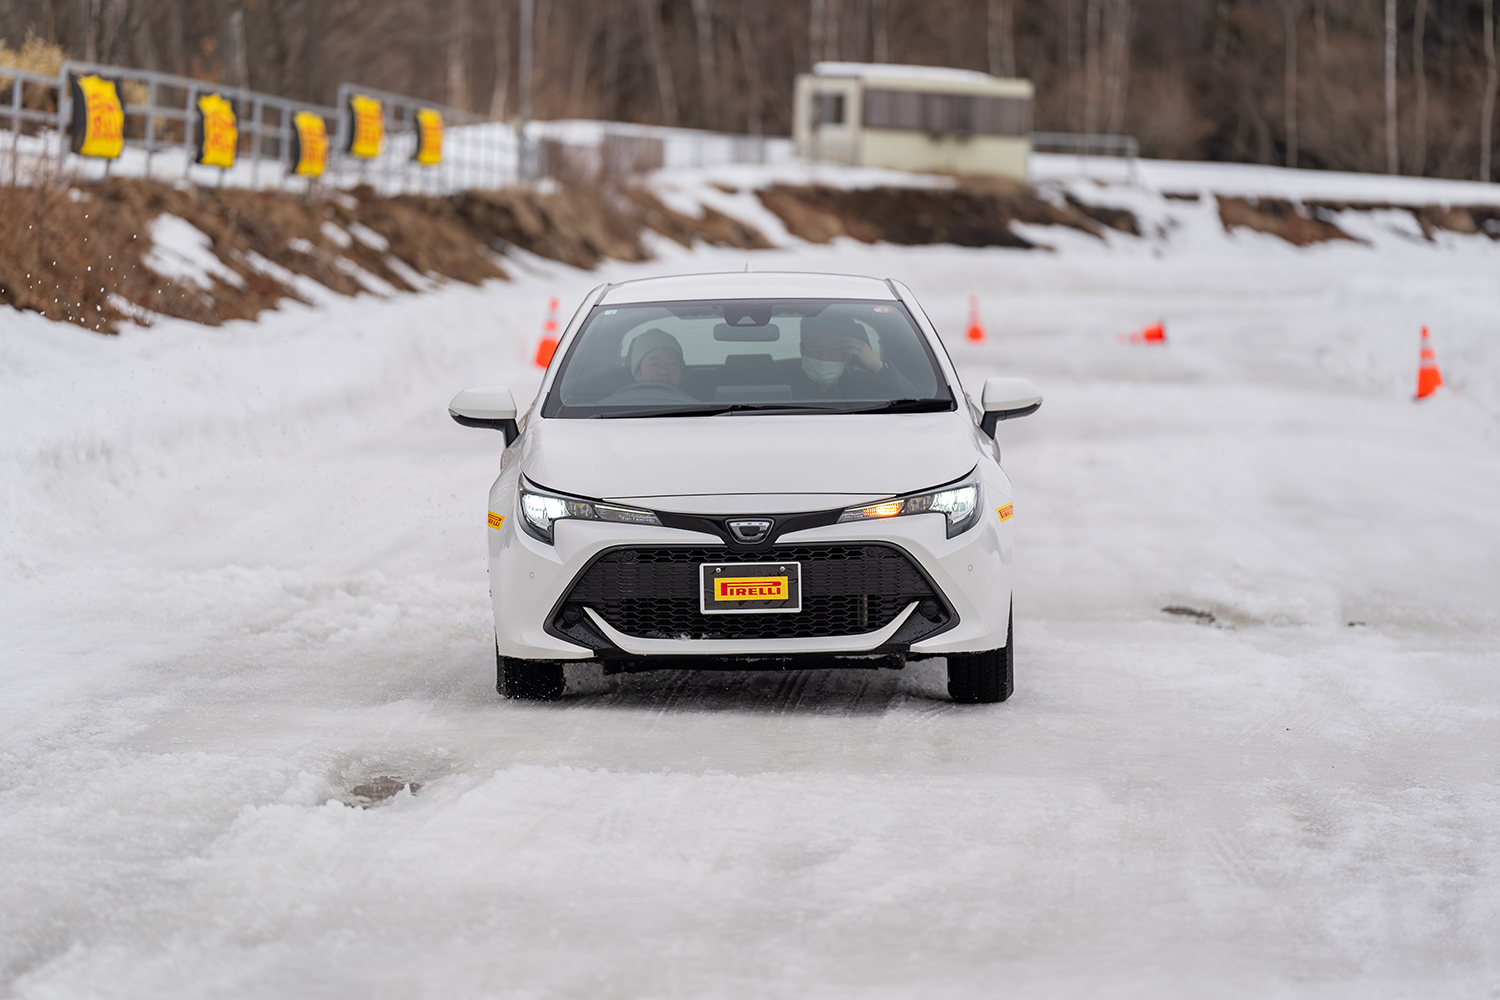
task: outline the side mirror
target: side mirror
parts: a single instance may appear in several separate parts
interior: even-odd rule
[[[1037,411],[1042,404],[1042,394],[1038,387],[1027,379],[1006,377],[994,377],[986,380],[982,394],[981,406],[983,413],[981,429],[993,438],[998,421],[1023,417]]]
[[[516,406],[511,392],[504,386],[466,389],[458,393],[449,404],[449,413],[453,420],[464,426],[503,430],[507,447],[519,436]]]

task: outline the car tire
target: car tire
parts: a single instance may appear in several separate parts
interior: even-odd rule
[[[948,655],[948,692],[955,703],[1003,703],[1013,692],[1013,610],[1008,617],[1006,645],[1001,649],[965,654]]]
[[[497,650],[497,692],[509,699],[553,701],[562,698],[565,682],[562,664],[520,659],[500,656]]]

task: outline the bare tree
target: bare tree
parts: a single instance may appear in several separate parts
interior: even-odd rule
[[[1067,120],[1070,128],[1076,131],[1082,131],[1083,108],[1079,96],[1080,73],[1082,68],[1084,51],[1083,34],[1077,8],[1080,0],[1062,0],[1065,8],[1066,94]]]
[[[1486,62],[1486,76],[1480,127],[1480,162],[1479,179],[1485,183],[1491,180],[1491,161],[1492,127],[1496,94],[1497,73],[1493,0],[1483,0],[1484,8],[1483,15],[1484,47]]]
[[[1124,127],[1130,52],[1129,40],[1132,15],[1131,0],[1108,0],[1105,37],[1105,105],[1107,109],[1107,132],[1122,133]]]
[[[661,35],[660,11],[656,0],[639,0],[639,7],[643,28],[647,41],[648,53],[656,80],[663,118],[667,125],[676,126],[679,122],[678,109],[670,62],[667,60]]]
[[[1399,163],[1397,125],[1396,55],[1397,51],[1396,0],[1385,0],[1385,28],[1384,67],[1386,171],[1391,174],[1399,174]],[[1488,9],[1489,0],[1485,0]]]
[[[707,127],[716,120],[718,108],[714,50],[712,0],[692,0],[696,31],[703,125]]]
[[[161,68],[161,59],[157,48],[152,24],[144,4],[138,1],[130,7],[130,29],[132,36],[132,48],[144,69],[157,70]]]
[[[518,113],[523,129],[526,122],[530,120],[533,111],[534,57],[534,0],[520,0],[519,32],[518,81]]]
[[[1417,176],[1426,174],[1428,99],[1424,54],[1425,26],[1428,0],[1416,0],[1412,44],[1413,72],[1416,84],[1415,147],[1412,165]]]
[[[1084,55],[1086,79],[1083,132],[1094,133],[1099,129],[1098,118],[1099,105],[1102,95],[1102,28],[1104,0],[1087,0],[1085,11],[1084,36]]]
[[[451,21],[448,31],[447,71],[447,103],[452,107],[471,111],[469,83],[469,51],[471,31],[470,26],[469,0],[452,0]]]
[[[988,70],[993,75],[1012,78],[1016,74],[1012,8],[1014,0],[987,0],[987,38]]]
[[[1284,63],[1284,94],[1286,141],[1286,164],[1290,169],[1298,166],[1298,134],[1297,130],[1298,90],[1298,66],[1297,11],[1296,0],[1283,0],[1285,58]]]
[[[126,0],[105,0],[102,15],[101,45],[100,58],[108,62],[121,62],[125,57],[125,48],[128,43],[128,38],[123,30],[127,15]]]
[[[876,63],[888,63],[890,59],[889,32],[889,13],[888,0],[871,0],[872,38],[872,60]]]
[[[75,39],[73,45],[74,50],[82,53],[85,60],[91,62],[97,61],[97,31],[96,27],[98,0],[78,0],[75,5],[73,33]]]
[[[590,54],[595,39],[594,26],[594,17],[586,15],[575,19],[574,25],[573,54],[571,61],[571,78],[564,115],[583,117],[585,105],[589,71],[593,64]]]
[[[301,60],[303,67],[303,87],[307,100],[319,101],[322,92],[320,75],[321,59],[321,48],[324,37],[324,27],[326,15],[326,0],[308,0],[305,32],[301,52]],[[174,64],[178,55],[179,27],[172,32]],[[174,19],[173,24],[181,24]]]
[[[759,136],[764,130],[764,101],[759,60],[753,38],[753,31],[743,5],[736,26],[736,41],[747,82],[749,106],[746,125],[748,133]]]
[[[501,119],[506,118],[511,66],[510,57],[509,0],[494,0],[493,23],[493,58],[494,62],[489,111],[491,118]]]
[[[619,14],[617,5],[611,5],[606,16],[605,29],[605,46],[600,113],[601,117],[611,118],[619,113],[619,94],[621,58],[624,38],[625,18]]]
[[[1211,51],[1212,63],[1216,71],[1222,70],[1227,51],[1230,15],[1230,5],[1229,0],[1217,0],[1215,8],[1215,27]]]
[[[825,59],[824,42],[825,0],[809,0],[808,32],[809,46],[809,63],[814,64]]]

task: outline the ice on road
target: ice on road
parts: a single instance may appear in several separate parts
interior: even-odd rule
[[[113,339],[0,313],[0,994],[14,997],[439,997],[1500,996],[1500,390],[1499,247],[1476,235],[1426,243],[1366,215],[1368,243],[1294,249],[1267,236],[1221,233],[1209,203],[1157,202],[1147,239],[1037,231],[1055,253],[831,244],[747,254],[663,248],[659,261],[588,274],[537,262],[511,283],[295,308],[214,330],[169,321]],[[971,387],[990,374],[1024,374],[1044,387],[1042,411],[999,432],[1017,495],[1016,696],[1003,706],[949,704],[941,660],[883,673],[573,675],[563,703],[531,706],[497,698],[484,562],[485,495],[497,467],[499,436],[454,426],[444,407],[457,388],[500,382],[529,400],[538,378],[527,362],[552,295],[571,306],[596,282],[671,271],[736,269],[868,272],[907,280],[927,306]],[[1420,325],[1430,325],[1449,389],[1424,405],[1411,402]],[[969,295],[980,295],[988,342],[961,342]],[[1165,347],[1120,344],[1116,335],[1166,319]],[[367,785],[383,775],[418,784],[372,805]]]

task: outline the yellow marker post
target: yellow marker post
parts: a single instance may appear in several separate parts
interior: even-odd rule
[[[427,166],[437,165],[441,162],[444,133],[444,123],[441,113],[435,109],[423,108],[416,112],[417,135],[418,141],[413,160],[419,164]]]
[[[350,97],[349,104],[351,119],[351,127],[348,151],[353,156],[364,159],[372,159],[378,156],[383,145],[384,133],[383,107],[378,99],[356,94]]]
[[[294,165],[294,174],[314,178],[322,176],[326,168],[329,144],[326,124],[321,115],[305,111],[299,111],[293,115],[294,132],[292,138],[292,161]]]
[[[73,108],[71,129],[75,152],[83,156],[112,160],[120,156],[123,148],[124,111],[117,81],[91,74],[80,77],[73,77],[71,81]]]
[[[218,93],[200,96],[197,101],[199,141],[196,162],[201,165],[216,166],[227,170],[233,166],[236,158],[239,139],[236,113],[232,103]]]

